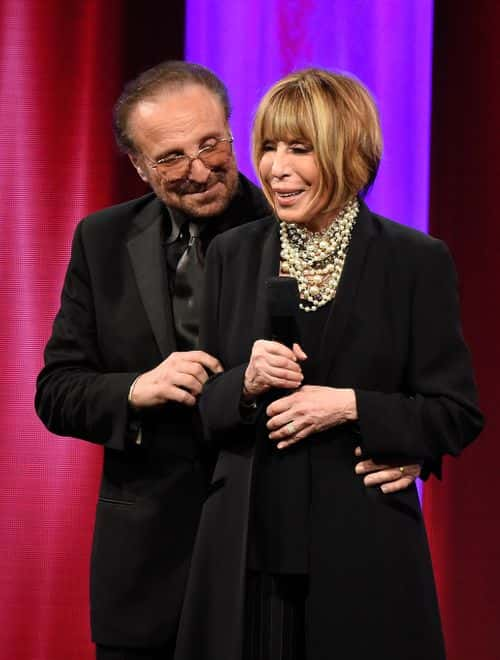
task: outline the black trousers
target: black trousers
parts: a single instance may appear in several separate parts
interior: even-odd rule
[[[247,592],[245,608],[245,624],[243,660],[306,660],[305,617],[308,588],[308,575],[274,575],[252,572],[247,576]]]
[[[174,643],[158,648],[143,649],[139,648],[125,648],[104,646],[96,644],[96,660],[173,660],[174,654]]]

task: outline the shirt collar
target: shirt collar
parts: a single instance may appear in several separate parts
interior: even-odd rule
[[[173,243],[178,240],[182,228],[185,223],[188,219],[185,215],[178,211],[167,206],[166,208],[170,222],[170,234],[166,238],[166,243],[169,244]]]
[[[170,233],[166,238],[166,244],[170,244],[177,241],[184,228],[189,224],[189,234],[199,236],[202,231],[203,231],[204,227],[203,223],[194,221],[191,217],[176,209],[167,207],[166,206],[170,221]]]

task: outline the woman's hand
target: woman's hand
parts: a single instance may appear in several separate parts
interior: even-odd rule
[[[299,360],[303,360],[307,357],[298,344],[294,344],[293,350],[280,343],[274,341],[258,340],[253,345],[249,363],[245,373],[244,384],[244,397],[249,398],[256,397],[272,388],[283,389],[296,389],[301,385],[303,378],[302,370],[298,363]]]
[[[356,400],[354,390],[305,385],[296,392],[288,396],[281,398],[269,405],[266,412],[270,419],[267,424],[270,439],[278,442],[277,449],[283,449],[311,435],[346,422],[357,420]]]
[[[365,475],[363,481],[365,486],[370,487],[379,486],[383,493],[391,493],[406,489],[421,475],[421,464],[406,464],[398,466],[377,463],[371,459],[364,459],[357,463],[355,467],[356,474]],[[362,451],[360,447],[356,447],[355,452],[355,456],[362,457]]]

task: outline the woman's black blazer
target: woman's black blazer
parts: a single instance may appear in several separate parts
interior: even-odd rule
[[[442,454],[456,455],[477,436],[482,426],[469,354],[461,332],[456,272],[446,246],[440,241],[375,215],[362,203],[336,297],[321,337],[321,372],[318,382],[331,387],[351,387],[356,391],[359,423],[342,425],[307,439],[311,447],[312,492],[310,566],[310,589],[306,621],[309,660],[378,658],[386,660],[438,660],[444,655],[432,570],[416,488],[385,496],[377,489],[367,489],[355,471],[354,447],[359,444],[367,455],[382,459],[398,457],[403,462],[421,458],[431,470],[438,473]],[[204,505],[181,622],[176,660],[236,660],[241,657],[247,536],[254,461],[255,419],[242,416],[239,403],[243,377],[254,340],[270,337],[265,301],[265,281],[279,272],[279,234],[276,219],[270,217],[230,231],[214,240],[209,250],[202,334],[202,347],[221,359],[226,371],[208,382],[201,400],[203,420],[220,452],[209,497]]]

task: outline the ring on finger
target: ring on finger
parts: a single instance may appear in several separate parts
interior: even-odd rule
[[[295,435],[296,431],[296,429],[292,421],[285,426],[287,432],[289,436]]]
[[[398,468],[402,476],[405,474],[405,467],[403,466],[401,466]]]

